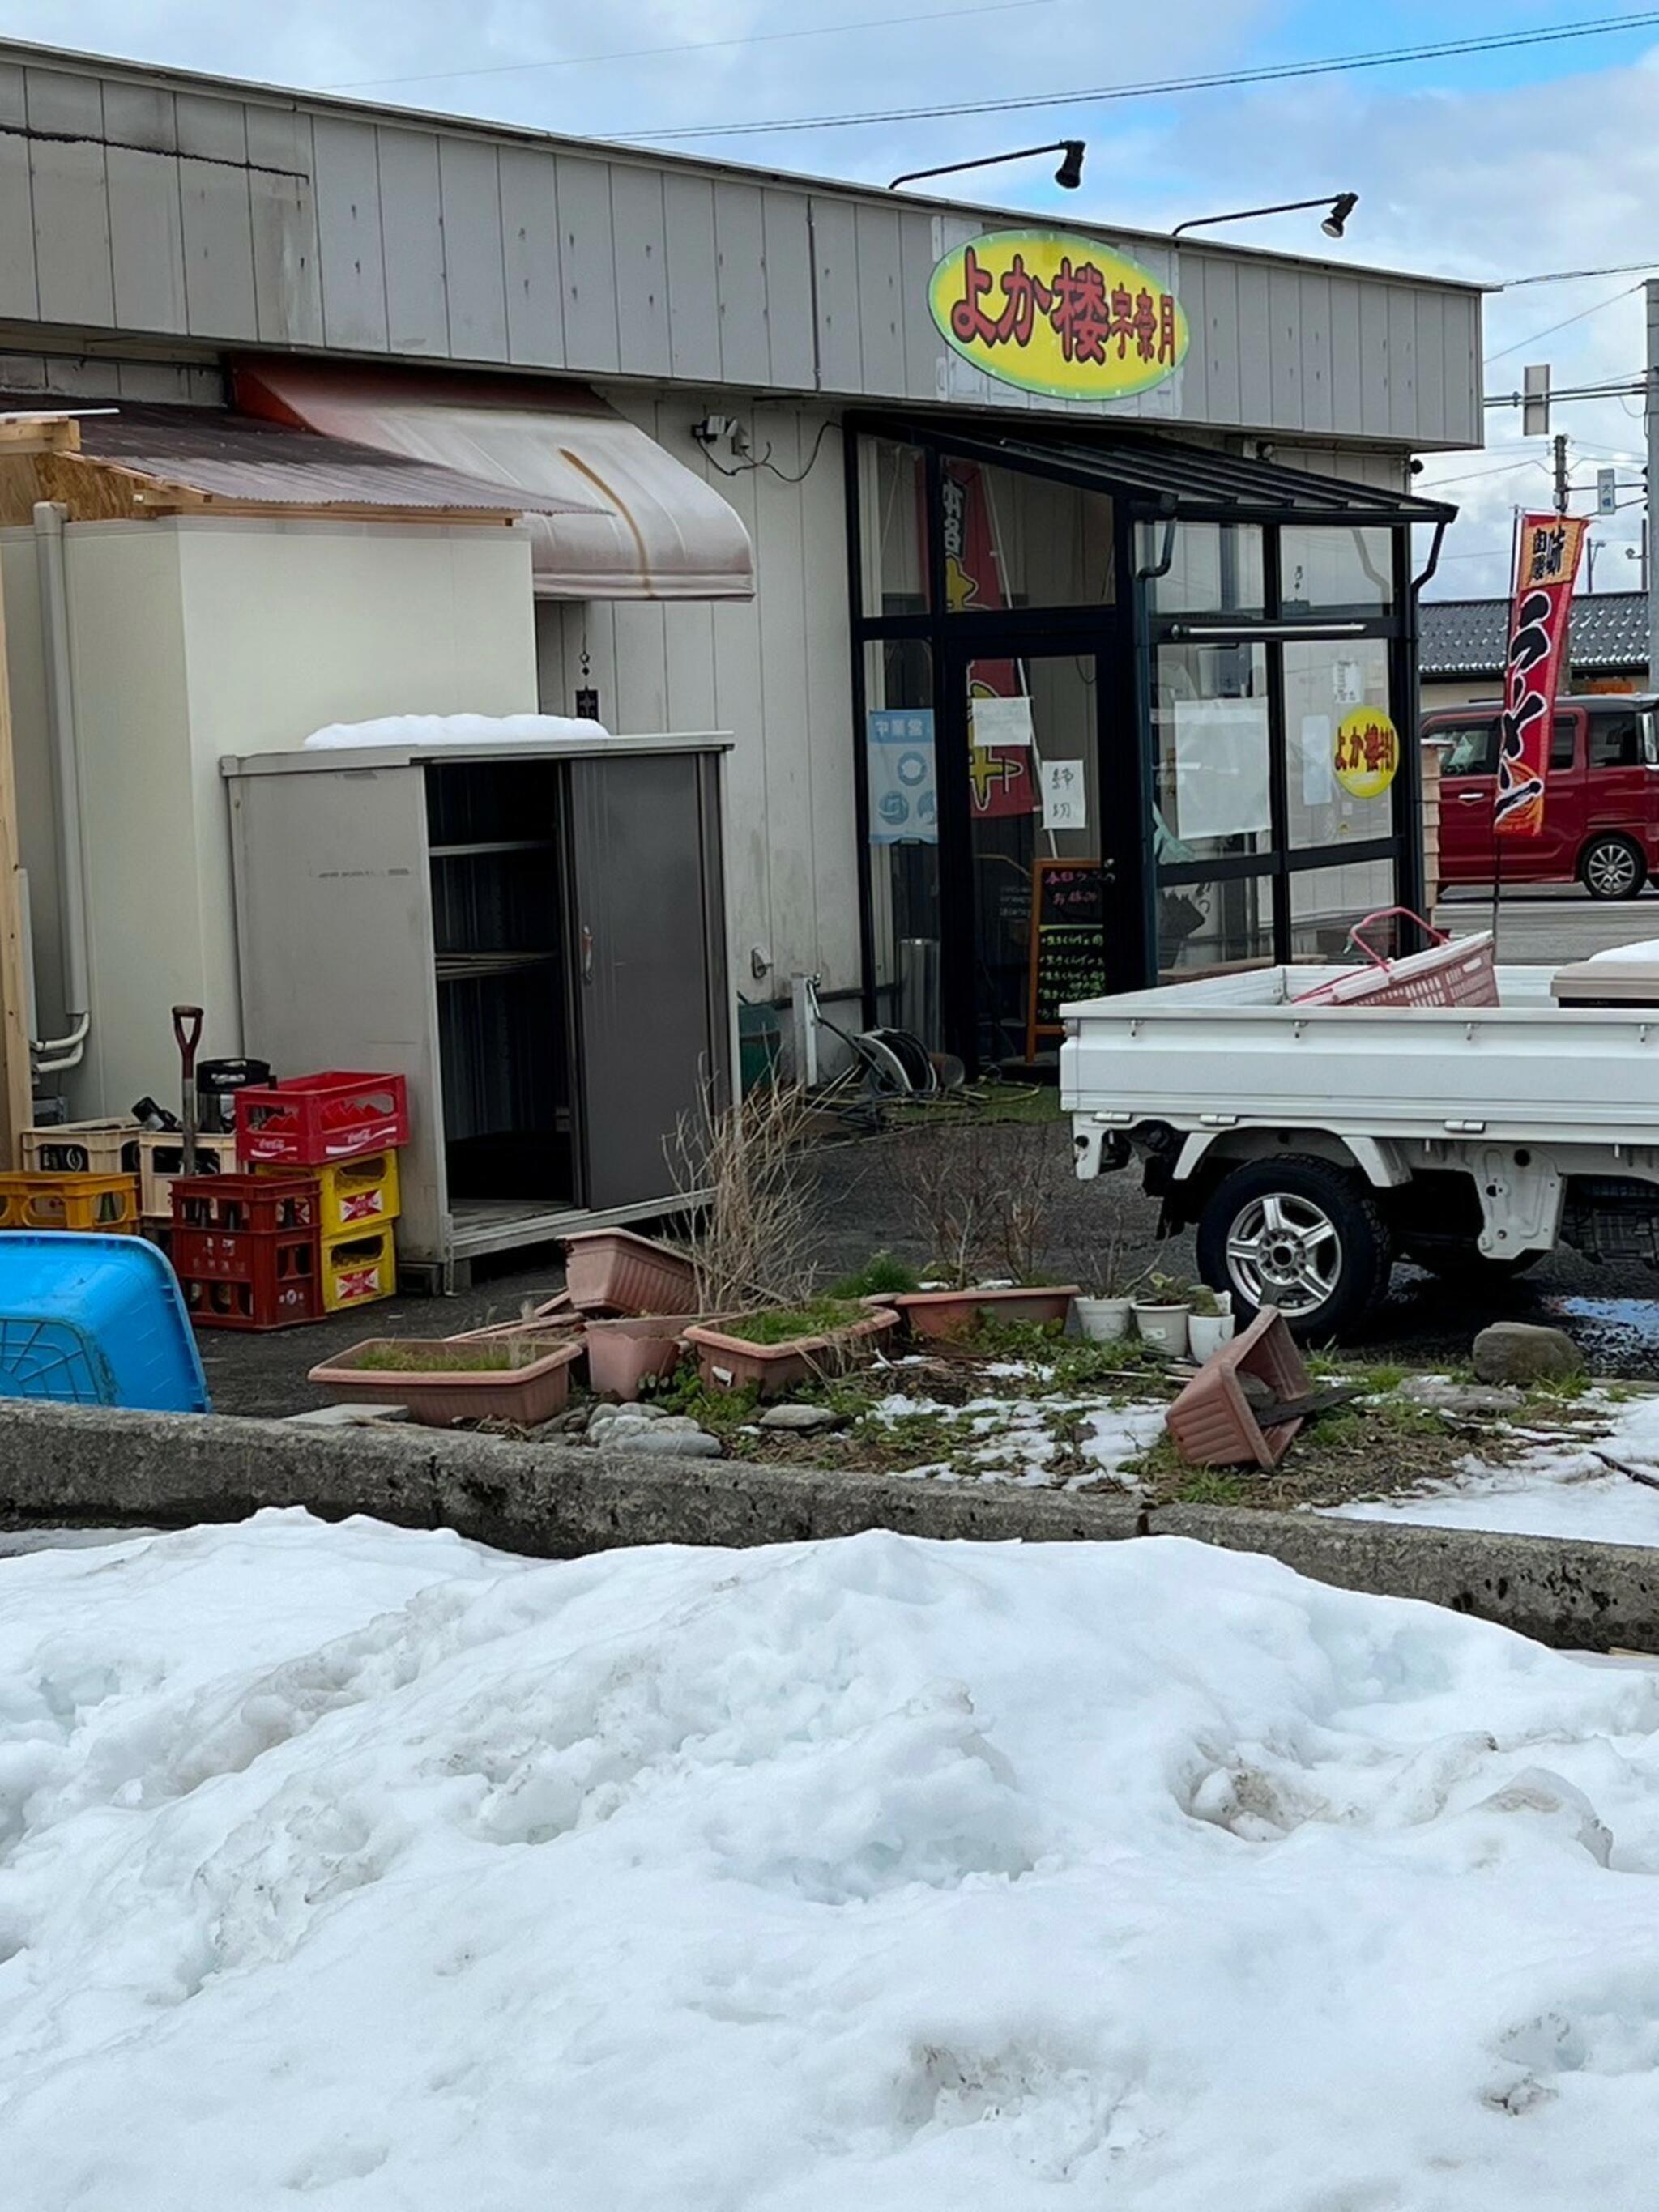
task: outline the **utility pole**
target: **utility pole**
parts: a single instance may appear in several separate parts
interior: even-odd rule
[[[1649,687],[1659,681],[1659,558],[1653,557],[1656,551],[1651,529],[1656,485],[1659,485],[1659,279],[1649,278],[1645,284],[1646,327],[1646,386],[1644,401],[1647,448],[1646,507],[1644,543],[1649,556],[1643,562],[1648,599],[1649,630]]]
[[[1553,441],[1554,463],[1554,507],[1558,515],[1564,516],[1568,513],[1569,499],[1568,461],[1568,438],[1566,433],[1556,433]]]

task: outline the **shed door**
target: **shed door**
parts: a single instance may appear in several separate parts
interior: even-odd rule
[[[580,1105],[586,1169],[583,1202],[597,1210],[667,1196],[674,1187],[665,1150],[681,1115],[694,1111],[705,1079],[724,1079],[726,1064],[723,921],[719,914],[718,824],[714,815],[714,761],[704,755],[632,755],[572,762],[569,831],[574,957],[575,1089]]]

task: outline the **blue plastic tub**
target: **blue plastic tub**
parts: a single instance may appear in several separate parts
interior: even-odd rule
[[[160,1249],[138,1237],[21,1231],[0,1232],[0,1396],[157,1411],[206,1413],[210,1406],[202,1364],[177,1279]]]

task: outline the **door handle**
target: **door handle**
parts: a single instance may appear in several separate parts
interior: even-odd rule
[[[592,928],[584,924],[580,930],[581,950],[581,979],[584,984],[591,984],[593,977],[594,943]]]
[[[1479,792],[1466,792],[1459,795],[1459,803],[1466,805],[1492,803],[1487,795]]]

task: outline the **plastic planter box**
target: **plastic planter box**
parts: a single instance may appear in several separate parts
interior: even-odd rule
[[[623,1228],[580,1232],[566,1239],[567,1287],[572,1302],[585,1311],[610,1310],[627,1315],[682,1315],[694,1304],[695,1276],[691,1263],[668,1247]]]
[[[308,1378],[337,1400],[406,1405],[413,1421],[441,1428],[461,1419],[495,1418],[532,1427],[563,1411],[568,1401],[571,1364],[582,1355],[580,1340],[526,1345],[536,1355],[516,1368],[459,1372],[443,1368],[441,1360],[454,1346],[448,1341],[376,1339],[365,1341],[313,1367]],[[405,1352],[429,1352],[434,1364],[430,1370],[364,1367],[358,1364],[368,1354],[391,1345]]]
[[[1079,1291],[1077,1285],[927,1291],[882,1297],[871,1303],[897,1311],[913,1334],[933,1340],[969,1338],[985,1322],[1026,1325],[1064,1324]]]
[[[694,1323],[684,1330],[685,1342],[694,1349],[704,1385],[716,1389],[738,1389],[755,1385],[763,1398],[780,1395],[809,1379],[841,1373],[860,1364],[900,1327],[899,1314],[889,1308],[869,1311],[860,1319],[832,1331],[772,1345],[759,1344],[727,1334],[719,1325]]]
[[[643,1380],[669,1376],[683,1358],[684,1331],[699,1322],[700,1316],[689,1313],[678,1316],[650,1315],[589,1320],[586,1332],[589,1384],[596,1394],[613,1396],[626,1401],[637,1400]]]
[[[1240,1376],[1249,1375],[1272,1391],[1273,1402],[1291,1403],[1310,1392],[1310,1375],[1281,1314],[1265,1309],[1245,1332],[1221,1347],[1173,1402],[1167,1417],[1168,1432],[1183,1460],[1190,1465],[1219,1468],[1251,1465],[1270,1472],[1283,1459],[1303,1425],[1299,1417],[1262,1428],[1243,1389]]]

